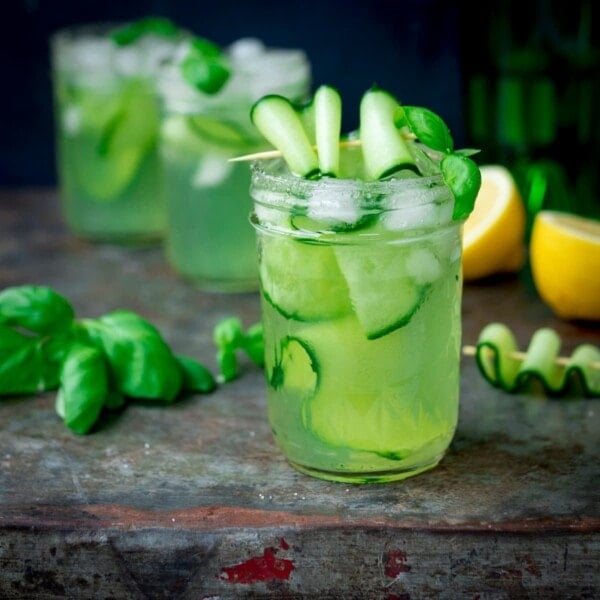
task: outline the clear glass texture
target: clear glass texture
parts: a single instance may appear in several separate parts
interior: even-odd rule
[[[166,218],[158,152],[159,111],[154,79],[158,67],[173,51],[176,45],[174,40],[147,34],[128,46],[119,46],[111,40],[110,33],[117,25],[95,24],[68,28],[56,32],[51,38],[52,69],[55,100],[55,114],[57,149],[57,164],[63,210],[66,221],[74,233],[93,240],[135,244],[156,241],[164,235]]]
[[[175,59],[162,69],[159,88],[163,104],[160,146],[164,172],[168,222],[166,251],[169,262],[178,273],[203,289],[226,292],[252,291],[258,288],[257,267],[254,232],[248,221],[252,203],[249,195],[250,175],[249,164],[228,162],[230,158],[266,149],[265,143],[250,121],[250,110],[254,101],[268,93],[277,93],[296,101],[304,100],[310,90],[310,67],[305,54],[300,50],[267,48],[258,40],[242,38],[226,49],[232,74],[218,94],[208,95],[193,88],[183,79],[179,65],[187,50],[184,42]]]
[[[259,161],[253,166],[251,193],[255,204],[251,219],[257,233],[262,313],[264,327],[268,416],[275,440],[290,463],[300,471],[323,479],[359,483],[384,482],[402,479],[434,467],[441,460],[454,435],[458,417],[461,326],[461,223],[452,221],[453,196],[440,177],[407,177],[375,182],[347,179],[304,180],[291,174],[281,161]],[[346,151],[343,161],[351,162],[354,151]]]

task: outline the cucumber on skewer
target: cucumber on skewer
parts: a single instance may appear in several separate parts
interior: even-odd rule
[[[281,152],[290,170],[296,175],[310,179],[319,175],[319,164],[317,156],[311,145],[300,118],[293,105],[287,98],[277,95],[267,95],[255,103],[251,110],[251,120],[263,136],[276,148]]]
[[[326,85],[322,85],[317,90],[314,96],[314,107],[317,149],[320,169],[322,174],[337,177],[339,173],[340,137],[341,129],[342,110],[341,97],[336,89]]]
[[[374,180],[383,178],[403,169],[408,169],[418,173],[415,161],[400,130],[396,126],[395,121],[396,111],[399,105],[398,101],[386,91],[376,88],[372,88],[363,95],[360,106],[360,135],[366,171],[368,178]]]

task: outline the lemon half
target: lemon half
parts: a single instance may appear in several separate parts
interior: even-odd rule
[[[600,320],[600,222],[593,219],[554,211],[541,211],[536,215],[533,225],[530,246],[530,258],[533,280],[540,297],[561,318],[572,319]]]
[[[485,165],[480,167],[482,182],[475,204],[474,209],[465,222],[463,230],[463,276],[466,282],[495,274],[516,272],[523,266],[525,258],[525,238],[526,212],[516,182],[508,169],[500,165]]]

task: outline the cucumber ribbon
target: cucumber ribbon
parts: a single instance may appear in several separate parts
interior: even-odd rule
[[[586,397],[600,397],[600,348],[591,344],[580,344],[568,358],[559,357],[561,339],[557,332],[549,328],[538,329],[533,335],[525,353],[519,352],[516,340],[512,332],[506,325],[499,323],[491,323],[481,331],[475,351],[476,362],[483,377],[492,385],[510,393],[520,391],[533,381],[539,381],[547,394],[554,396],[564,395],[578,383]]]

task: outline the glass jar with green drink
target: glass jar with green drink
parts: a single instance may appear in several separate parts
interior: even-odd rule
[[[409,107],[398,117],[399,104],[382,90],[369,90],[362,99],[360,141],[343,142],[341,151],[330,159],[339,143],[339,103],[327,89],[322,104],[315,94],[318,158],[293,111],[282,99],[262,99],[253,110],[254,122],[285,158],[261,160],[253,164],[251,194],[255,203],[251,219],[257,233],[267,389],[268,416],[275,440],[290,463],[304,473],[330,480],[361,483],[394,481],[431,469],[441,460],[454,435],[458,417],[461,326],[461,225],[472,206],[480,182],[478,169],[466,156],[453,152],[449,141],[432,139],[417,118],[414,131],[444,152],[440,154],[415,142],[406,123],[428,111]]]
[[[168,260],[177,272],[203,289],[230,292],[257,290],[258,284],[254,233],[247,219],[252,205],[248,192],[250,172],[247,164],[228,162],[231,157],[260,150],[265,147],[264,139],[256,132],[248,116],[252,103],[266,93],[280,93],[299,101],[305,98],[310,89],[310,67],[305,54],[299,50],[266,48],[258,40],[242,38],[223,51],[223,59],[229,71],[229,78],[218,91],[203,91],[190,84],[190,77],[185,68],[196,49],[195,42],[183,44],[177,57],[161,70],[160,91],[163,102],[163,114],[160,133],[168,219],[166,250]]]
[[[154,77],[159,64],[169,56],[181,38],[180,31],[167,20],[149,18],[123,25],[101,24],[75,26],[55,32],[51,41],[57,147],[57,162],[63,212],[68,225],[74,233],[92,240],[132,244],[156,241],[163,236],[165,228],[164,198],[161,192],[160,164],[157,146],[159,121],[158,102],[155,91]]]

